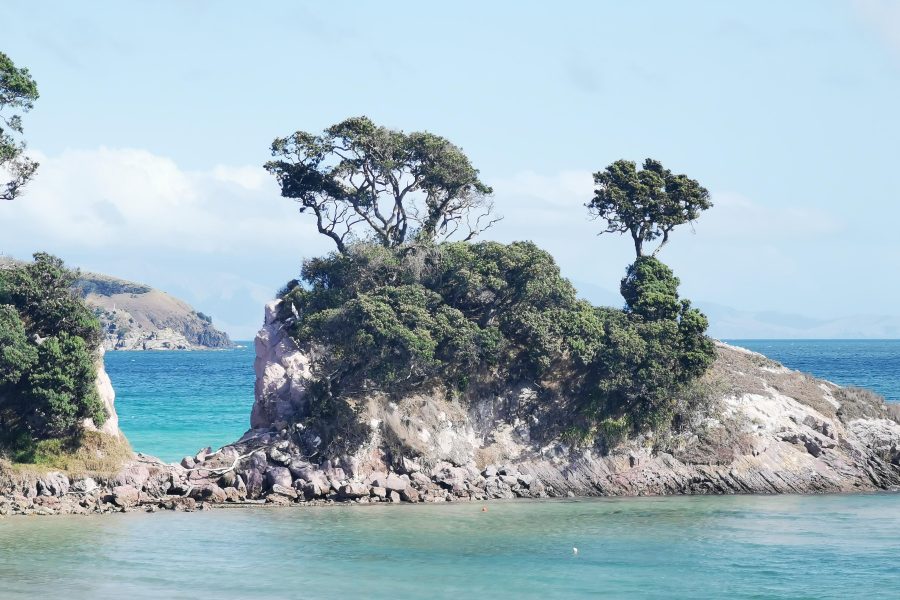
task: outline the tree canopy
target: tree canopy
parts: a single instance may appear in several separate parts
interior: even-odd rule
[[[341,253],[345,253],[350,241],[369,239],[385,247],[394,248],[414,239],[427,241],[444,240],[457,235],[470,240],[499,219],[492,216],[491,188],[480,181],[478,173],[462,150],[444,138],[427,132],[403,132],[376,125],[368,117],[355,117],[329,127],[320,135],[299,131],[288,137],[275,139],[271,147],[273,159],[264,167],[278,179],[283,196],[300,202],[300,211],[314,214],[318,231],[332,239]]]
[[[696,220],[701,212],[711,207],[708,191],[696,181],[683,174],[674,174],[658,161],[648,158],[640,171],[633,161],[619,160],[594,174],[595,190],[594,197],[587,205],[591,214],[606,221],[608,227],[600,233],[628,233],[632,237],[637,258],[644,256],[644,244],[662,238],[651,255],[656,256],[669,239],[670,233],[676,226]]]
[[[0,271],[0,448],[26,454],[36,441],[78,435],[83,419],[90,418],[100,426],[107,416],[96,389],[95,353],[100,339],[99,325],[88,307],[71,290],[76,275],[64,267],[61,259],[39,252],[32,263]]]
[[[586,430],[627,432],[666,426],[675,416],[686,389],[703,374],[715,355],[712,343],[706,336],[707,319],[677,295],[678,280],[666,266],[650,256],[639,260],[622,281],[626,310],[596,307],[580,299],[551,256],[532,243],[458,242],[398,249],[359,243],[348,246],[347,251],[305,261],[301,276],[282,291],[281,319],[297,343],[327,350],[314,351],[312,413],[349,415],[346,399],[378,391],[399,397],[436,384],[463,398],[473,388],[476,394],[495,389],[498,383],[526,382],[536,387],[549,406],[564,406],[566,423],[580,423]]]
[[[26,68],[18,68],[6,54],[0,51],[0,175],[4,180],[8,177],[8,181],[0,181],[0,200],[11,200],[20,195],[23,187],[32,177],[39,165],[24,154],[26,144],[21,138],[23,131],[21,115],[29,111],[38,97],[37,85]]]

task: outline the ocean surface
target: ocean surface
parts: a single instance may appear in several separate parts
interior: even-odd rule
[[[900,494],[862,495],[650,498],[490,502],[485,513],[479,504],[232,509],[203,512],[0,519],[0,600],[26,598],[217,598],[565,598],[900,598]],[[211,352],[107,353],[107,367],[116,389],[121,425],[136,449],[173,461],[206,445],[218,446],[239,437],[247,428],[253,388],[252,343],[241,349]],[[893,400],[900,400],[900,342],[743,341],[732,342],[764,353],[786,365],[841,383],[871,387]]]
[[[862,598],[898,598],[900,581],[900,496],[883,494],[846,496],[692,497],[492,502],[485,513],[478,504],[231,509],[191,513],[139,513],[86,517],[10,518],[0,521],[0,594],[1,598],[128,599],[372,598],[376,599],[453,598],[727,598],[731,599]]]

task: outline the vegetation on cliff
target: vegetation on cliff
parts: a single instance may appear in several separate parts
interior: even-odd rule
[[[42,440],[68,440],[78,436],[84,419],[91,418],[98,427],[106,420],[106,412],[96,390],[96,352],[100,339],[99,325],[92,312],[71,290],[77,275],[66,268],[61,260],[48,254],[37,253],[32,263],[0,271],[0,446],[20,460],[32,459],[36,443]]]
[[[577,432],[608,438],[667,425],[685,405],[688,389],[714,359],[714,345],[706,336],[707,319],[677,294],[679,281],[665,264],[643,253],[643,244],[661,237],[664,244],[675,226],[692,220],[709,205],[707,190],[685,175],[674,175],[649,158],[641,172],[629,161],[618,161],[596,176],[599,187],[589,209],[608,222],[607,231],[630,232],[638,255],[622,282],[624,309],[596,307],[579,298],[550,255],[530,242],[470,242],[471,238],[497,219],[490,216],[489,191],[461,150],[443,138],[422,132],[407,134],[382,128],[363,117],[340,122],[318,137],[304,132],[275,140],[272,153],[280,159],[266,164],[281,184],[283,195],[301,202],[301,212],[313,212],[319,231],[334,241],[338,252],[305,261],[300,277],[283,290],[282,316],[297,344],[326,349],[316,354],[314,396],[325,412],[347,414],[341,400],[375,390],[398,397],[426,387],[441,386],[461,398],[474,386],[528,382],[566,402]],[[469,224],[457,241],[448,241],[459,224]]]

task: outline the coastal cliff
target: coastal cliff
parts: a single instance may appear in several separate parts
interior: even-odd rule
[[[717,342],[717,358],[704,380],[711,397],[691,421],[664,435],[631,437],[608,449],[573,443],[560,433],[554,408],[538,401],[538,391],[528,384],[501,387],[492,393],[474,395],[461,402],[427,390],[397,400],[375,395],[357,398],[350,423],[309,414],[310,367],[315,350],[298,348],[279,319],[278,301],[267,306],[265,325],[256,338],[256,398],[251,419],[252,428],[239,442],[202,461],[192,460],[189,467],[215,470],[233,466],[248,497],[266,497],[275,502],[321,499],[436,501],[498,498],[621,495],[848,492],[891,489],[900,486],[900,427],[897,407],[864,390],[845,388],[786,368],[759,354]],[[328,427],[360,425],[366,431],[352,453],[325,455],[320,446]]]

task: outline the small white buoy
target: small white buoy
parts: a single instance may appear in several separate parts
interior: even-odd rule
[[[573,555],[578,555],[578,551],[577,547],[572,547]]]

